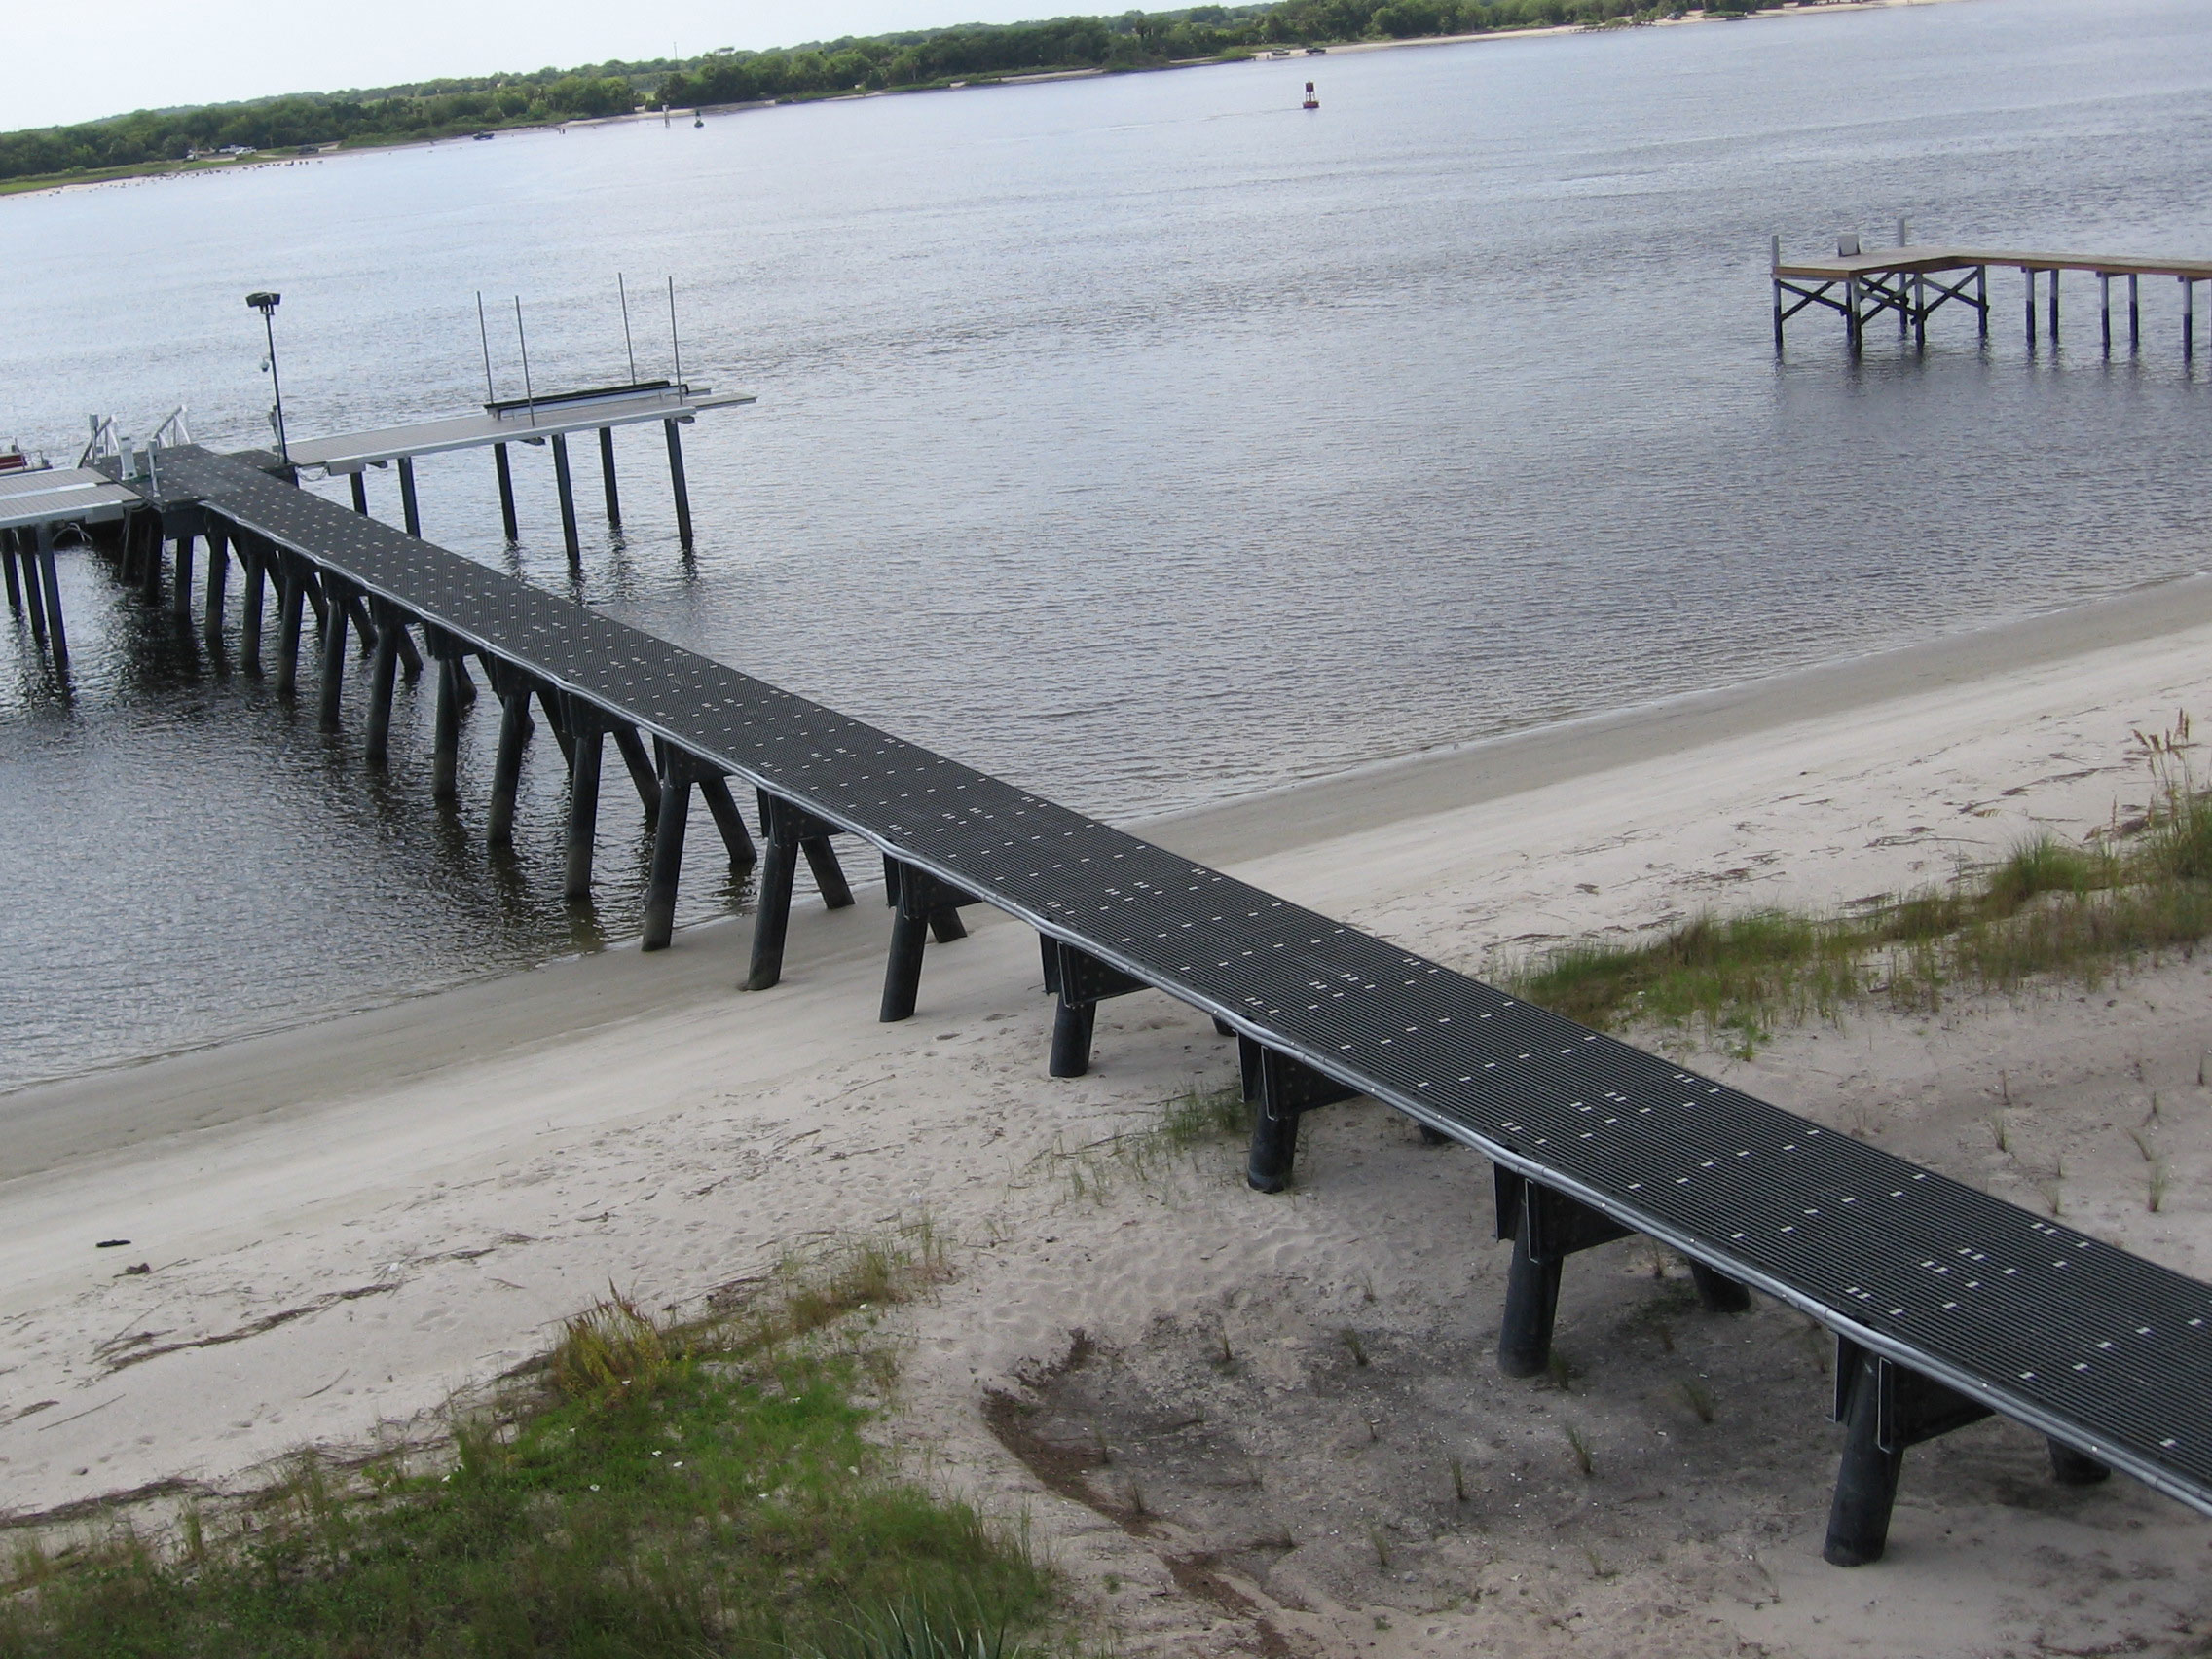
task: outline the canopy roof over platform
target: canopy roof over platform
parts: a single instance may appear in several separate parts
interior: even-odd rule
[[[45,469],[0,475],[0,530],[27,528],[48,524],[94,522],[117,519],[145,504],[141,496],[120,485],[104,472],[88,469]]]
[[[654,421],[691,421],[702,411],[753,403],[756,394],[741,391],[715,393],[708,387],[662,381],[487,404],[483,413],[442,418],[376,430],[291,442],[290,461],[299,467],[341,476],[403,458],[521,441],[540,441],[554,435]]]

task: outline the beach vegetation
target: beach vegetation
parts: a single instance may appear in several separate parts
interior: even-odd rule
[[[1280,0],[1273,4],[1218,5],[998,24],[969,24],[748,51],[436,80],[380,89],[291,94],[234,103],[149,110],[68,126],[0,132],[0,191],[74,180],[160,172],[314,150],[415,142],[656,109],[727,106],[984,84],[1043,74],[1154,69],[1363,39],[1406,39],[1532,28],[1657,20],[1670,10],[1636,0]],[[1751,0],[1714,0],[1707,10],[1747,7]]]
[[[1947,882],[1825,912],[1765,908],[1733,915],[1701,914],[1653,938],[1625,942],[1572,941],[1517,966],[1509,979],[1530,1000],[1599,1029],[1647,1024],[1697,1028],[1721,1047],[1748,1057],[1779,1020],[1840,1019],[1852,1007],[1874,1004],[1915,1014],[1935,1013],[1952,994],[2018,991],[2045,978],[2096,988],[2133,965],[2192,953],[2212,932],[2212,792],[2199,787],[2192,768],[2190,723],[2183,715],[2169,731],[2134,734],[2153,785],[2150,808],[2079,845],[2043,832],[2026,839],[1991,866],[1962,868]],[[2002,1149],[2002,1118],[1992,1121]]]
[[[0,1595],[0,1656],[265,1656],[367,1659],[400,1655],[741,1656],[745,1659],[1010,1659],[1048,1651],[1051,1581],[1020,1531],[924,1488],[869,1436],[887,1376],[874,1309],[925,1291],[943,1274],[942,1249],[925,1228],[839,1245],[785,1267],[706,1316],[683,1323],[657,1318],[616,1292],[569,1321],[543,1360],[454,1414],[444,1444],[352,1462],[304,1451],[267,1487],[235,1499],[203,1501],[160,1529],[117,1517],[68,1538],[22,1536]]]

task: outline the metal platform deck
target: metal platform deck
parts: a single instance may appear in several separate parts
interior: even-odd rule
[[[28,529],[69,523],[92,523],[121,518],[143,505],[140,497],[98,470],[52,468],[0,475],[0,530]]]

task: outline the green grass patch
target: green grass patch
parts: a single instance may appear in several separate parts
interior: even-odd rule
[[[1778,1022],[1839,1017],[1851,1006],[1879,1002],[1908,1012],[1933,1012],[1957,990],[2009,992],[2050,976],[2095,987],[2134,963],[2193,949],[2212,932],[2212,793],[2197,789],[2188,761],[2190,723],[2184,715],[2170,732],[2136,735],[2154,781],[2154,804],[2143,819],[2083,847],[2045,834],[2025,841],[1995,866],[1964,871],[1947,884],[1833,914],[1766,909],[1731,916],[1702,915],[1653,940],[1630,944],[1571,942],[1517,969],[1510,981],[1529,1000],[1601,1029],[1641,1022],[1698,1028],[1720,1046],[1748,1058]]]
[[[901,1477],[864,1433],[890,1374],[885,1347],[844,1316],[913,1294],[942,1272],[927,1234],[856,1245],[783,1271],[743,1306],[687,1328],[661,1325],[616,1295],[571,1321],[543,1369],[514,1384],[487,1410],[461,1417],[442,1455],[344,1469],[303,1453],[279,1482],[214,1518],[192,1511],[156,1538],[118,1521],[58,1551],[21,1540],[0,1609],[0,1655],[62,1659],[256,1655],[380,1659],[384,1656],[815,1659],[939,1655],[1005,1659],[1031,1652],[1049,1610],[1051,1582],[1020,1535]]]
[[[1211,1088],[1195,1081],[1188,1090],[1160,1104],[1152,1121],[1072,1149],[1058,1142],[1038,1156],[1029,1168],[1030,1179],[1041,1174],[1064,1184],[1070,1197],[1104,1203],[1125,1183],[1156,1187],[1189,1164],[1198,1149],[1250,1133],[1253,1110],[1235,1084]]]

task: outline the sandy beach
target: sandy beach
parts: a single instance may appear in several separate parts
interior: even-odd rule
[[[2207,1522],[2132,1485],[2052,1487],[2036,1437],[1991,1422],[1911,1455],[1888,1562],[1847,1574],[1818,1559],[1834,1454],[1824,1339],[1770,1304],[1735,1320],[1697,1312],[1678,1267],[1635,1239],[1575,1259],[1562,1306],[1567,1389],[1505,1381],[1491,1360],[1505,1261],[1491,1236],[1488,1166],[1366,1102],[1310,1117],[1292,1195],[1247,1192],[1233,1144],[1139,1169],[1112,1151],[1180,1090],[1232,1076],[1235,1053],[1205,1020],[1154,994],[1105,1004],[1090,1077],[1051,1082],[1033,937],[1000,918],[930,955],[915,1019],[876,1023],[885,912],[869,894],[852,910],[794,914],[784,985],[739,995],[747,921],[692,929],[655,957],[626,947],[358,1015],[0,1096],[10,1129],[0,1169],[0,1509],[18,1519],[85,1514],[98,1498],[235,1486],[293,1448],[432,1434],[442,1402],[541,1349],[552,1324],[614,1283],[658,1307],[688,1309],[813,1240],[927,1217],[952,1241],[953,1282],[894,1319],[907,1367],[890,1436],[938,1481],[1031,1526],[1126,1653],[1968,1654],[2200,1651],[2212,1625]],[[2212,579],[2193,577],[2087,609],[1393,764],[1145,829],[1165,843],[1478,975],[1559,939],[1638,932],[1709,908],[1841,902],[1937,880],[2042,829],[2077,836],[2142,808],[2150,789],[2131,735],[2212,707]],[[2114,983],[1784,1031],[1748,1063],[1677,1038],[1693,1064],[2197,1276],[2212,1274],[2206,963],[2178,959]],[[2146,1204],[2147,1144],[2171,1176],[2161,1208]]]

